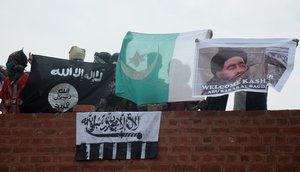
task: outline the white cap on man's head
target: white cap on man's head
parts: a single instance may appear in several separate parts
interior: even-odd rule
[[[84,61],[86,51],[84,51],[86,50],[77,46],[72,46],[69,52],[69,60],[77,60]]]

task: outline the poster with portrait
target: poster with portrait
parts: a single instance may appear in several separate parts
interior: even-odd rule
[[[217,96],[239,91],[267,92],[269,85],[279,91],[282,89],[290,74],[293,68],[296,44],[292,39],[212,39],[210,40],[202,40],[196,44],[195,59],[195,65],[193,91],[193,97],[212,96]]]

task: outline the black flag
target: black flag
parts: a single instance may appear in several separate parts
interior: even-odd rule
[[[102,97],[103,98],[109,95],[111,84],[113,83],[112,79],[114,74],[114,64],[105,64],[84,62],[61,59],[37,55],[33,55],[33,59],[29,78],[23,92],[24,101],[21,107],[21,112],[29,113],[50,112],[66,112],[71,110],[74,105],[79,104],[97,105]]]

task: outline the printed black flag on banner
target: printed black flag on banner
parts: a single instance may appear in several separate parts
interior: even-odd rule
[[[79,104],[97,105],[102,97],[108,96],[110,87],[114,73],[114,65],[110,64],[105,64],[84,62],[61,59],[37,55],[33,55],[33,59],[29,78],[26,86],[24,89],[24,102],[21,108],[22,112],[65,112],[71,110],[74,105]]]

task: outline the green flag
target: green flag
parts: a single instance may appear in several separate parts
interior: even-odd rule
[[[138,104],[145,104],[169,102],[184,101],[192,100],[192,77],[191,75],[194,67],[195,45],[195,40],[200,40],[206,38],[210,38],[212,34],[212,30],[202,30],[193,32],[166,34],[147,34],[132,32],[127,33],[124,39],[117,64],[116,73],[116,95],[130,100]]]

